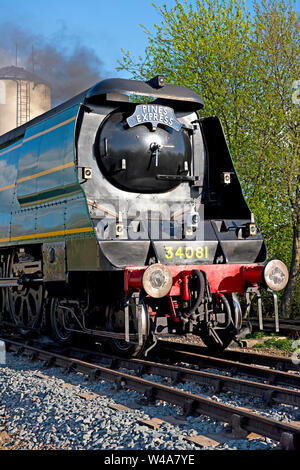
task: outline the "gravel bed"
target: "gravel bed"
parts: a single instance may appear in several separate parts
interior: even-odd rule
[[[188,417],[182,426],[164,424],[156,431],[139,423],[138,419],[162,418],[181,415],[181,408],[159,401],[150,405],[135,392],[126,390],[116,391],[113,385],[105,381],[88,382],[83,375],[78,373],[64,374],[61,368],[43,369],[43,362],[30,363],[27,359],[7,353],[6,364],[0,366],[0,431],[8,433],[11,439],[22,441],[18,448],[35,449],[96,449],[183,450],[200,450],[199,446],[185,440],[185,437],[201,434],[215,433],[225,430],[227,425],[204,416]],[[267,438],[250,440],[231,440],[219,445],[216,449],[245,449],[250,450],[279,448],[277,444]],[[280,420],[295,419],[295,411],[276,406],[271,410],[261,408],[260,412]],[[239,406],[261,406],[248,399],[225,393],[212,398]],[[183,389],[206,396],[208,392],[198,384],[180,384]],[[113,403],[128,405],[134,403],[140,408],[127,411],[118,411],[110,409],[108,405]],[[88,401],[76,394],[86,392],[101,395]],[[150,380],[166,383],[163,377],[149,376]],[[40,373],[50,376],[42,379]]]
[[[216,395],[213,392],[213,388],[208,386],[202,386],[196,383],[191,382],[177,383],[175,387],[187,392],[192,393],[205,398],[213,399],[213,400],[237,407],[245,407],[262,415],[274,419],[288,423],[291,421],[300,421],[300,408],[282,404],[271,406],[265,406],[263,401],[260,397],[256,397],[247,395],[240,395],[233,392],[222,392]],[[143,378],[154,381],[157,383],[164,383],[168,382],[168,385],[172,386],[169,380],[156,375],[148,375],[144,374]]]

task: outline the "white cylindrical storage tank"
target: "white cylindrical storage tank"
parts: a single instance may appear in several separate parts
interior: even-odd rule
[[[21,67],[9,66],[0,69],[0,135],[1,135],[21,125],[39,115],[47,111],[51,108],[51,93],[50,86],[43,80],[33,73],[28,71]]]

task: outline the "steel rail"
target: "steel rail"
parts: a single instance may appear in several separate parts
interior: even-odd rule
[[[157,359],[155,362],[148,359],[124,358],[107,354],[96,349],[88,350],[79,347],[71,346],[63,347],[59,344],[43,345],[48,352],[61,353],[69,357],[70,355],[86,361],[99,363],[110,368],[117,369],[122,367],[134,370],[139,375],[147,373],[167,377],[175,383],[193,381],[203,386],[209,386],[213,388],[213,393],[216,394],[223,392],[234,392],[240,394],[251,394],[261,398],[266,406],[271,406],[275,403],[282,403],[294,406],[300,406],[300,390],[281,387],[277,385],[263,383],[216,373],[208,372],[175,365],[163,364]],[[39,341],[30,340],[29,344],[38,347]]]
[[[209,355],[211,357],[216,357],[250,364],[261,365],[269,367],[273,367],[278,370],[285,371],[292,370],[300,372],[300,364],[293,363],[291,358],[274,355],[269,355],[246,351],[239,351],[228,349],[225,350],[220,353],[215,353],[208,351],[207,347],[195,344],[183,343],[175,341],[169,341],[158,339],[158,346],[172,348],[198,354]]]
[[[189,352],[171,347],[160,347],[155,351],[160,360],[168,361],[168,364],[172,364],[180,362],[197,365],[202,368],[216,368],[222,370],[230,371],[232,375],[238,374],[245,374],[249,376],[265,380],[270,384],[274,384],[298,388],[300,389],[300,374],[289,373],[260,366],[257,366],[211,356]]]
[[[184,367],[172,365],[168,365],[148,360],[131,358],[123,358],[116,356],[110,356],[101,352],[89,351],[78,348],[71,348],[63,352],[66,354],[80,354],[79,359],[94,361],[101,361],[101,365],[114,369],[125,368],[133,370],[139,375],[148,374],[158,375],[172,379],[174,384],[181,382],[194,382],[202,386],[208,386],[213,387],[213,393],[218,394],[222,392],[235,392],[241,394],[249,394],[257,396],[261,398],[266,406],[270,406],[274,403],[282,403],[294,406],[300,406],[300,391],[252,381],[209,372],[195,370]]]
[[[132,389],[142,394],[150,400],[162,400],[184,408],[186,414],[203,414],[217,420],[231,423],[231,425],[248,432],[254,432],[263,435],[283,444],[288,449],[300,449],[300,428],[294,424],[288,424],[266,417],[257,414],[245,408],[228,405],[174,388],[146,380],[142,378],[86,362],[75,358],[63,356],[59,354],[43,350],[15,341],[4,339],[8,350],[13,351],[20,355],[26,355],[33,359],[46,360],[48,365],[64,367],[70,372],[76,371],[87,373],[91,377],[116,383],[118,387]]]
[[[181,382],[188,382],[192,381],[202,386],[209,386],[213,388],[213,393],[216,394],[223,392],[234,392],[240,394],[251,394],[261,398],[266,406],[272,406],[273,403],[282,403],[294,406],[300,406],[300,391],[281,387],[275,385],[256,382],[244,379],[232,377],[215,373],[196,370],[189,368],[180,366],[163,364],[157,361],[153,362],[148,359],[124,358],[117,356],[109,355],[97,350],[88,350],[78,347],[71,346],[63,349],[56,345],[47,345],[47,352],[61,352],[68,357],[71,355],[80,359],[91,362],[102,363],[99,365],[107,366],[114,369],[125,368],[133,370],[139,375],[146,374],[151,374],[163,376],[173,380],[174,384]],[[33,346],[34,342],[30,341],[30,345]]]

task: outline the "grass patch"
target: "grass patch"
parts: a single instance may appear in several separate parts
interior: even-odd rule
[[[293,339],[285,338],[278,338],[274,337],[267,340],[263,343],[258,343],[260,344],[253,345],[253,348],[258,349],[278,349],[283,351],[290,352],[292,353],[295,349],[291,347],[294,341]]]
[[[245,339],[260,339],[268,336],[272,336],[274,334],[267,333],[263,331],[254,331],[256,332],[252,332],[252,333],[245,336]]]

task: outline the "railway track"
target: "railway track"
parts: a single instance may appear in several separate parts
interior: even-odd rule
[[[129,359],[97,353],[85,352],[79,349],[72,349],[67,353],[74,357],[78,354],[85,360],[95,363],[100,363],[116,370],[122,368],[132,370],[139,376],[150,374],[168,378],[171,383],[175,385],[181,382],[185,383],[191,381],[200,385],[212,387],[213,393],[216,395],[222,392],[233,392],[241,394],[251,394],[261,398],[266,405],[270,406],[277,403],[282,403],[294,406],[300,406],[300,390],[295,390],[273,385],[256,382],[244,379],[226,376],[221,376],[220,374],[196,370],[186,367],[164,364],[147,360],[133,359]]]
[[[277,355],[271,355],[263,354],[260,352],[252,352],[240,350],[227,349],[219,353],[210,352],[209,356],[211,357],[224,359],[247,364],[252,364],[275,368],[275,369],[283,371],[295,371],[300,372],[300,365],[293,362],[290,357],[285,357]],[[161,350],[168,349],[173,349],[175,350],[189,352],[201,355],[207,356],[207,347],[196,344],[178,342],[176,341],[159,340],[158,345]]]
[[[235,355],[235,351],[229,351],[229,356],[233,353],[234,360],[226,358],[227,350],[224,353],[225,358],[215,355],[209,355],[202,353],[205,348],[199,348],[192,346],[180,343],[165,342],[159,346],[159,356],[161,360],[168,362],[168,365],[178,362],[192,364],[201,368],[211,368],[229,372],[231,375],[242,374],[255,378],[263,380],[269,384],[273,384],[291,387],[300,388],[300,374],[290,373],[285,371],[271,368],[275,365],[282,364],[289,370],[294,371],[300,371],[299,365],[293,364],[291,360],[283,358],[283,361],[279,363],[270,356],[260,356],[259,363],[261,365],[256,365],[254,361],[254,356],[250,361],[250,357],[246,356],[246,363],[243,360],[245,356],[238,353]]]
[[[88,375],[90,380],[105,380],[115,383],[118,388],[126,388],[134,390],[143,395],[150,401],[161,400],[182,407],[186,416],[190,414],[203,414],[220,421],[230,423],[234,432],[242,434],[254,432],[280,442],[283,448],[290,449],[300,449],[300,427],[295,423],[284,423],[258,414],[247,408],[233,406],[208,398],[189,393],[176,387],[179,382],[193,381],[199,384],[212,387],[214,394],[226,391],[252,395],[261,397],[266,404],[279,403],[295,406],[299,406],[300,400],[300,391],[290,389],[276,385],[261,383],[243,379],[216,374],[176,365],[164,364],[148,360],[119,358],[96,351],[73,347],[60,349],[56,346],[38,344],[36,341],[26,342],[3,336],[1,340],[5,341],[7,350],[27,357],[32,360],[43,360],[47,366],[55,366],[62,367],[68,372],[80,372]],[[172,386],[162,384],[140,377],[147,373],[166,377],[172,382]],[[286,374],[292,379],[299,376],[280,371],[271,370],[273,373]],[[117,370],[127,368],[129,373]],[[185,353],[194,357],[198,356],[194,353]],[[171,349],[173,360],[175,350]],[[183,350],[178,352],[185,354]]]
[[[300,321],[298,320],[290,320],[286,319],[284,320],[280,320],[279,333],[285,335],[292,336],[290,337],[296,338],[300,337]],[[274,319],[270,319],[266,318],[268,319],[263,319],[263,330],[266,331],[274,332]],[[255,318],[250,318],[251,323],[254,331],[260,331],[259,328],[259,321]]]

